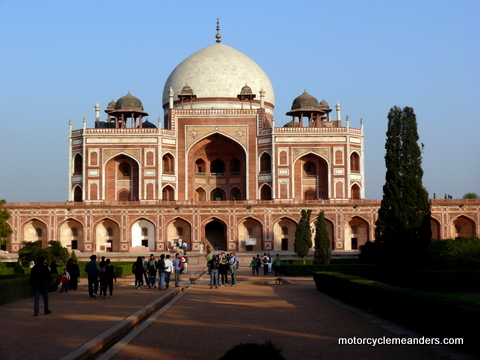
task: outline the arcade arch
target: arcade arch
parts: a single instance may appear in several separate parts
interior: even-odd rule
[[[139,166],[136,160],[128,156],[122,154],[109,159],[105,165],[105,199],[108,201],[132,201],[139,198]]]
[[[240,221],[238,225],[238,247],[239,251],[249,251],[258,252],[262,251],[263,247],[263,229],[262,224],[258,221],[252,218],[247,218]]]
[[[305,200],[329,199],[328,172],[328,164],[326,160],[319,156],[312,154],[308,154],[301,157],[295,161],[294,168],[295,174],[301,174],[295,184],[295,192],[296,196],[300,196]]]
[[[83,240],[84,229],[82,224],[76,220],[68,219],[60,225],[59,232],[59,240],[63,246],[71,250],[75,250],[84,251],[84,238]]]
[[[23,237],[24,241],[33,242],[37,242],[44,248],[48,247],[48,236],[47,225],[43,222],[37,219],[33,219],[25,223],[23,233]]]
[[[131,247],[146,247],[150,251],[155,251],[156,247],[155,246],[155,227],[153,223],[145,219],[140,219],[133,224],[131,228],[131,232],[132,236],[131,241]]]
[[[452,239],[461,238],[467,238],[475,236],[475,225],[473,221],[469,218],[465,216],[459,216],[452,221],[450,227],[450,235]]]
[[[226,224],[222,221],[215,218],[209,220],[204,223],[204,227],[205,248],[212,250],[228,250],[227,245],[227,229]]]
[[[296,222],[288,218],[283,218],[274,224],[273,233],[273,237],[274,241],[273,248],[274,251],[294,251],[295,234],[297,226]]]
[[[360,246],[365,244],[368,240],[368,222],[363,219],[359,217],[355,217],[346,222],[344,229],[345,233],[344,240],[345,238],[344,246],[344,250],[358,250]]]
[[[192,248],[191,229],[191,225],[186,221],[180,218],[176,218],[171,222],[167,226],[167,247],[172,248],[181,240],[183,244],[183,242],[187,243],[187,249],[191,250]]]
[[[120,251],[120,229],[117,223],[109,219],[104,219],[96,224],[95,229],[95,252],[116,252]],[[85,249],[86,251],[90,251],[89,249]]]

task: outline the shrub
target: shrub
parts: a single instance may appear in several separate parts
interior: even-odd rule
[[[477,236],[470,238],[465,238],[441,240],[432,240],[430,244],[429,251],[428,267],[431,269],[442,269],[446,270],[450,269],[454,269],[458,270],[463,269],[476,269],[480,270],[480,240]]]

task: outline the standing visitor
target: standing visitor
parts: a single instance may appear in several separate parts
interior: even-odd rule
[[[218,275],[219,257],[218,255],[214,255],[212,259],[207,263],[208,269],[209,267],[210,279],[210,289],[212,289],[215,285],[215,288],[218,288]]]
[[[168,254],[165,259],[165,285],[166,289],[169,289],[169,286],[172,272],[174,271],[173,268],[173,264],[171,260],[170,259],[170,255]]]
[[[227,258],[224,252],[222,252],[219,257],[219,264],[218,268],[219,276],[219,281],[221,284],[221,286],[225,286],[228,285],[228,276],[227,276],[229,268],[229,264],[227,260]]]
[[[157,263],[158,273],[159,276],[158,285],[159,290],[163,290],[164,289],[165,277],[165,272],[166,268],[165,263],[165,256],[163,253],[160,257],[160,258]]]
[[[91,261],[87,263],[85,267],[85,271],[87,274],[88,285],[88,289],[90,297],[95,298],[97,298],[98,286],[99,286],[98,281],[100,270],[99,264],[96,261],[96,255],[91,255],[90,258]]]
[[[235,253],[232,253],[231,252],[229,261],[231,274],[232,284],[231,286],[236,286],[236,277],[239,261],[238,263],[238,259],[235,255]]]
[[[182,270],[181,265],[181,261],[180,257],[178,253],[176,253],[175,258],[172,262],[173,267],[175,272],[175,286],[178,287],[179,285],[180,277]]]
[[[142,257],[138,256],[136,261],[133,265],[132,267],[132,271],[135,276],[135,289],[140,289],[140,288],[142,284],[142,278],[144,273]]]
[[[78,265],[74,259],[70,259],[68,260],[66,269],[70,275],[70,279],[69,286],[70,290],[77,290],[78,286],[78,280],[80,276],[80,270]]]
[[[264,253],[264,255],[261,260],[261,261],[263,265],[264,273],[265,277],[268,273],[268,267],[269,259],[266,253]]]
[[[49,307],[48,288],[51,278],[51,273],[46,260],[44,257],[39,257],[36,263],[32,269],[30,273],[30,282],[34,290],[34,316],[39,316],[39,299],[41,295],[43,297],[44,307],[44,312],[46,316],[52,312]]]
[[[280,259],[279,254],[277,254],[273,264],[275,272],[275,276],[280,276],[281,274],[280,269],[281,271],[281,257]]]
[[[253,258],[249,266],[250,268],[251,266],[252,272],[252,276],[255,276],[256,273],[258,276],[257,259],[254,255]]]
[[[64,269],[60,282],[61,284],[61,288],[60,292],[68,292],[70,279],[70,276],[67,270],[68,269]]]
[[[267,254],[268,258],[268,274],[270,275],[272,271],[273,264],[271,255],[269,253]]]
[[[101,296],[103,291],[103,299],[106,299],[106,295],[107,289],[109,290],[110,298],[113,298],[113,284],[114,280],[116,283],[116,277],[114,268],[113,264],[112,266],[109,258],[105,262],[105,271],[101,279]]]

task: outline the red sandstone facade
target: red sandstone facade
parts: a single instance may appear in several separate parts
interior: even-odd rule
[[[374,228],[380,201],[365,199],[364,148],[363,120],[358,128],[351,127],[348,117],[342,123],[339,104],[336,105],[336,121],[329,116],[332,110],[324,100],[319,102],[305,91],[293,101],[291,109],[287,114],[292,120],[283,127],[275,126],[273,90],[266,75],[249,58],[222,44],[215,44],[199,51],[180,64],[172,73],[166,83],[163,96],[164,123],[155,125],[145,120],[148,115],[139,99],[129,94],[107,105],[105,121],[100,121],[100,105],[95,106],[95,127],[88,127],[84,118],[83,128],[74,130],[70,121],[69,146],[69,201],[65,203],[41,204],[20,204],[10,203],[6,205],[12,216],[9,223],[14,232],[7,250],[17,253],[23,241],[38,241],[47,246],[49,240],[58,240],[71,249],[82,252],[143,252],[166,251],[179,239],[187,243],[190,250],[199,251],[208,247],[219,250],[292,252],[296,226],[302,209],[312,209],[312,222],[320,210],[325,212],[333,251],[355,251],[368,240],[374,240]],[[479,235],[479,201],[434,200],[432,204],[432,237],[440,239]],[[223,62],[236,65],[224,73],[209,65]],[[237,78],[246,79],[247,84],[238,82]]]

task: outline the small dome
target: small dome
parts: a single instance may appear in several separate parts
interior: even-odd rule
[[[129,109],[133,110],[142,111],[144,110],[142,102],[136,97],[130,94],[130,91],[128,94],[122,97],[117,101],[115,106],[115,110]]]
[[[114,110],[115,108],[116,103],[113,99],[107,106],[107,110]]]
[[[318,100],[314,97],[310,95],[305,91],[304,92],[304,93],[296,98],[295,99],[292,104],[291,110],[302,109],[319,109],[319,105]]]
[[[191,87],[187,85],[186,85],[182,88],[181,93],[181,95],[193,95],[193,91]]]
[[[298,122],[297,124],[294,120],[292,120],[288,122],[282,127],[298,127],[300,126]]]
[[[253,94],[252,91],[252,90],[246,83],[246,85],[242,87],[240,94],[244,95],[249,94]]]
[[[328,109],[330,108],[328,102],[327,103],[324,99],[319,103],[319,107],[322,109]]]
[[[145,120],[142,124],[142,128],[157,128],[157,126],[147,120]],[[139,126],[136,127],[139,128]]]

